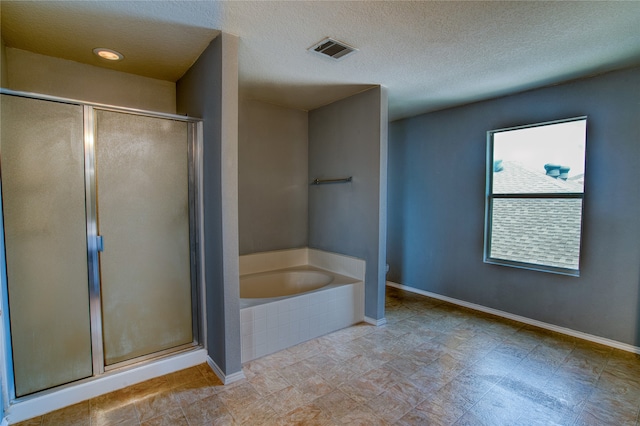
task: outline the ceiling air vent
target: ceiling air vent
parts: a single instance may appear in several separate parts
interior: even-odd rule
[[[315,53],[324,57],[327,57],[337,61],[343,59],[353,53],[357,52],[357,49],[346,44],[330,38],[325,38],[325,39],[317,43],[308,49],[311,52]]]

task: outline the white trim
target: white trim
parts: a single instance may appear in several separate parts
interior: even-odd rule
[[[444,301],[457,305],[498,316],[541,328],[578,338],[607,346],[634,353],[640,354],[640,347],[578,331],[514,314],[472,303],[426,291],[389,281],[385,285]]]
[[[208,353],[203,349],[196,350],[161,359],[139,367],[112,373],[105,373],[102,377],[75,385],[62,388],[57,391],[26,399],[11,405],[6,412],[6,420],[12,423],[20,422],[107,393],[141,382],[187,368],[195,366],[205,362]]]
[[[381,326],[386,324],[387,322],[386,318],[376,319],[375,319],[365,316],[363,321],[371,325],[377,326]]]
[[[239,372],[234,373],[225,377],[225,381],[223,382],[225,385],[230,384],[235,382],[246,378],[243,371],[239,371]]]
[[[241,380],[245,378],[245,376],[242,370],[238,372],[234,373],[230,375],[225,375],[222,370],[222,369],[218,367],[216,363],[208,355],[206,358],[206,362],[222,382],[225,385]]]
[[[0,426],[8,426],[8,422],[7,417],[4,417],[0,423]]]

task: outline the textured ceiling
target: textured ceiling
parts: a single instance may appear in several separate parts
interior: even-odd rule
[[[1,1],[1,35],[7,46],[152,77],[174,81],[182,75],[220,30],[240,36],[239,59],[241,95],[299,109],[309,110],[378,84],[388,87],[390,115],[393,119],[515,92],[640,63],[640,2],[493,2],[307,1],[303,2],[247,1],[214,2],[209,1],[101,1],[67,2]],[[306,49],[328,35],[358,48],[359,52],[339,62],[311,55]],[[91,49],[100,46],[122,51],[126,59],[119,64],[106,64],[92,56]]]

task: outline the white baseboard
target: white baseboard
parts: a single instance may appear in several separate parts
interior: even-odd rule
[[[138,367],[122,371],[116,371],[108,373],[98,379],[91,379],[50,392],[21,400],[10,405],[6,412],[5,421],[13,423],[20,422],[67,406],[141,382],[200,364],[206,361],[207,353],[204,348],[167,357]]]
[[[245,376],[242,370],[238,372],[229,375],[225,375],[221,369],[217,365],[208,355],[206,361],[214,372],[222,382],[225,385],[232,383],[245,378]]]
[[[640,347],[594,335],[551,324],[495,309],[449,297],[407,286],[389,281],[385,285],[444,301],[457,305],[509,319],[523,323],[585,340],[630,352],[640,354]]]
[[[376,319],[375,319],[365,316],[364,318],[364,322],[376,326],[381,326],[386,324],[387,322],[386,318]]]

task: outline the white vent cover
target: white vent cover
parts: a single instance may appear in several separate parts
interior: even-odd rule
[[[326,38],[312,46],[307,50],[311,52],[337,61],[341,60],[357,51],[357,49],[344,43],[331,38]]]

